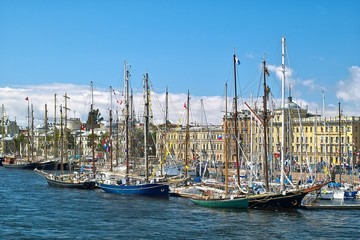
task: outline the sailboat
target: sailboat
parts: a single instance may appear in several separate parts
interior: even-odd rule
[[[227,93],[226,93],[225,102],[225,110],[226,108],[225,114],[224,131],[225,137],[224,141],[225,159],[225,191],[218,193],[214,191],[209,190],[205,192],[204,191],[205,195],[196,197],[195,195],[189,199],[196,204],[204,207],[215,208],[228,208],[247,209],[249,204],[249,200],[247,199],[245,195],[229,195],[229,182],[228,159],[228,143],[229,137],[228,139],[227,118]],[[234,69],[235,83],[236,81],[236,67],[237,59],[234,53]],[[237,100],[236,93],[236,84],[235,87],[235,99],[234,104]],[[237,108],[235,105],[235,120],[237,113]],[[227,92],[227,83],[226,85],[226,92]]]
[[[64,167],[63,163],[64,153],[64,146],[67,146],[64,143],[63,123],[62,110],[62,106],[60,106],[60,129],[61,141],[62,145],[61,148],[60,169],[60,173],[59,175],[46,172],[38,169],[34,169],[35,172],[42,176],[46,178],[48,185],[53,187],[66,188],[90,189],[94,189],[96,187],[96,183],[94,179],[94,175],[90,173],[85,174],[76,172],[68,173],[64,173]],[[67,110],[67,99],[69,98],[65,93],[65,105],[64,109]],[[64,117],[67,118],[66,112]],[[66,129],[66,123],[65,126]]]
[[[28,117],[28,123],[27,136],[28,142],[27,147],[28,145],[27,154],[27,159],[18,159],[16,156],[12,155],[5,156],[3,162],[3,167],[7,168],[16,169],[21,169],[32,170],[36,168],[39,164],[37,161],[32,161],[34,160],[33,155],[33,134],[30,135],[30,129],[34,129],[33,128],[33,118],[32,116],[31,128],[30,127],[30,107],[29,98],[27,97],[24,99],[28,102],[28,106],[27,110],[28,114],[27,119]],[[31,103],[31,109],[33,109],[33,106]]]
[[[149,132],[149,94],[148,77],[148,73],[146,73],[144,78],[145,84],[145,105],[144,128],[144,148],[145,170],[145,179],[141,179],[140,177],[134,177],[130,178],[129,173],[129,131],[128,127],[129,121],[129,86],[128,82],[129,78],[129,71],[125,62],[125,72],[126,94],[126,109],[125,124],[126,132],[125,141],[126,147],[125,151],[126,165],[126,174],[125,179],[119,180],[115,182],[111,182],[107,181],[98,183],[99,187],[108,193],[111,193],[125,195],[132,195],[155,196],[169,196],[169,185],[153,181],[151,183],[149,180],[149,173],[148,150],[147,144]]]
[[[267,134],[268,128],[267,124],[268,120],[267,111],[267,106],[266,99],[267,101],[268,88],[266,84],[266,78],[269,74],[267,69],[265,59],[263,62],[264,84],[263,110],[264,112],[263,116],[264,138],[264,172],[266,188],[266,192],[261,194],[250,195],[248,196],[249,202],[249,208],[260,209],[290,209],[299,208],[304,197],[310,192],[318,190],[327,183],[315,185],[308,188],[291,190],[284,190],[284,154],[285,150],[284,143],[286,141],[282,141],[281,152],[281,182],[280,191],[276,192],[270,191],[269,186],[269,182],[267,160],[268,159],[267,152]],[[284,111],[285,107],[285,60],[285,38],[282,38],[282,139],[284,139],[285,129],[285,115]]]

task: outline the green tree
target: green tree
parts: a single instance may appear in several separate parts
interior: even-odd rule
[[[92,121],[91,120],[93,119],[94,128],[96,128],[100,127],[100,122],[104,120],[104,118],[102,117],[100,112],[99,109],[94,109],[88,113],[88,117],[86,123],[86,130],[88,131],[90,130],[92,126],[91,125]]]
[[[73,134],[71,134],[71,130],[69,129],[64,130],[66,131],[67,141],[67,146],[68,144],[67,148],[70,149],[74,149],[75,147],[75,138]]]

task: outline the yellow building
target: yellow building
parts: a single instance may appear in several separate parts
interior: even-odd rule
[[[187,154],[188,162],[189,167],[196,160],[209,160],[222,161],[223,157],[223,133],[222,126],[190,126],[189,129],[188,150]],[[176,159],[185,162],[186,158],[186,151],[185,147],[186,141],[186,127],[172,127],[167,129],[166,133],[161,134],[157,133],[156,146],[158,156],[164,156],[165,152],[172,155]]]
[[[353,165],[359,162],[360,134],[360,117],[350,117],[340,116],[340,122],[338,117],[326,117],[314,114],[310,114],[306,108],[302,108],[292,101],[291,97],[288,97],[285,109],[285,120],[284,124],[286,129],[284,146],[286,159],[293,159],[293,163],[304,165],[309,164],[313,166],[320,163],[326,165],[330,164],[337,165],[346,163]],[[257,113],[257,117],[248,110],[238,112],[238,127],[239,135],[237,140],[235,137],[235,130],[233,114],[231,112],[227,118],[228,134],[224,134],[224,126],[212,126],[208,127],[192,126],[189,129],[188,154],[188,161],[193,161],[195,159],[224,161],[225,152],[224,141],[225,138],[229,139],[229,159],[230,165],[234,165],[236,161],[235,153],[236,145],[234,144],[239,144],[239,154],[242,164],[251,161],[261,164],[264,160],[264,147],[262,117],[262,112]],[[157,142],[156,146],[158,155],[164,152],[165,141],[169,151],[176,159],[185,161],[185,145],[186,127],[174,127],[168,129],[165,136],[157,133]],[[268,152],[268,159],[274,166],[279,163],[280,153],[282,141],[282,113],[281,109],[276,109],[269,117],[267,134]],[[340,163],[339,153],[343,157]]]

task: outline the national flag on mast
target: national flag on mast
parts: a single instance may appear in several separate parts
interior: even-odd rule
[[[185,102],[184,104],[184,108],[187,109],[187,106]]]
[[[25,100],[28,101],[28,97],[26,97]]]

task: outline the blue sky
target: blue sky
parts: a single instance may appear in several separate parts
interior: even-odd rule
[[[183,1],[141,1],[55,0],[51,1],[25,0],[0,1],[0,104],[4,104],[10,119],[17,117],[20,122],[27,107],[20,108],[25,95],[29,97],[37,110],[39,120],[44,103],[53,104],[53,93],[70,92],[73,114],[84,118],[86,106],[77,110],[81,99],[75,100],[81,91],[89,91],[89,83],[93,80],[96,90],[106,92],[109,85],[121,92],[123,85],[123,64],[125,60],[131,65],[132,85],[135,92],[141,92],[142,74],[149,72],[153,91],[161,96],[168,87],[179,110],[172,115],[176,122],[188,89],[198,110],[200,99],[204,99],[205,110],[211,122],[220,122],[223,105],[219,99],[224,96],[225,81],[229,83],[229,95],[233,93],[232,56],[234,49],[242,64],[238,67],[239,97],[257,96],[259,91],[260,65],[264,57],[271,69],[276,69],[281,63],[281,37],[286,37],[288,80],[291,84],[294,100],[314,111],[322,112],[322,88],[325,93],[327,114],[335,114],[338,101],[342,102],[344,114],[360,116],[360,1],[353,0],[345,1],[324,0],[314,1],[217,1],[213,0]],[[268,80],[275,97],[281,98],[281,88],[277,73],[273,72]],[[106,110],[107,97],[99,101],[100,95],[94,102]]]

